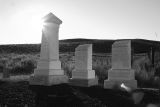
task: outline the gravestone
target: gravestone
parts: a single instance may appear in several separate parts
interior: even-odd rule
[[[80,86],[88,87],[93,85],[97,85],[98,84],[98,80],[95,76],[95,72],[96,71],[92,70],[92,44],[84,44],[86,45],[81,45],[76,48],[75,51],[75,69],[76,70],[72,71],[72,78],[70,79],[70,83],[71,85]]]
[[[68,78],[65,74],[64,76],[64,72],[61,68],[61,63],[59,59],[59,39],[58,41],[59,25],[63,22],[53,14],[51,13],[50,13],[44,17],[44,26],[42,30],[42,41],[41,46],[40,59],[38,62],[37,69],[35,69],[34,74],[30,79],[30,84],[33,85],[44,85],[48,86],[56,84],[65,83],[69,82],[68,81]]]
[[[125,40],[121,41],[117,41],[113,43],[115,44],[112,45],[112,67],[108,72],[108,80],[105,80],[104,83],[104,88],[109,88],[120,87],[122,83],[126,86],[132,88],[137,88],[137,81],[135,80],[135,76],[134,71],[131,67],[131,41],[129,40]]]

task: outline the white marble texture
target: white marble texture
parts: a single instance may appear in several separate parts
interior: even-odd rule
[[[34,76],[32,77],[31,78],[30,84],[35,85],[39,84],[42,85],[50,85],[62,83],[58,81],[64,80],[61,82],[67,82],[66,78],[64,74],[64,72],[61,68],[61,62],[59,60],[59,39],[58,41],[59,35],[59,25],[63,22],[53,14],[51,13],[50,13],[44,17],[44,26],[42,30],[42,38],[41,45],[40,60],[38,61],[37,68],[34,72]],[[40,80],[41,77],[46,78]],[[39,82],[41,83],[38,83]]]
[[[131,42],[130,40],[126,40],[124,41],[116,41],[112,46],[112,69],[131,69]]]
[[[116,86],[120,87],[120,86],[122,83],[129,87],[133,88],[137,88],[137,81],[135,79],[135,73],[133,69],[131,67],[131,40],[124,40],[120,41],[117,41],[113,43],[112,48],[112,67],[109,71],[108,69],[108,79],[104,81],[104,88],[112,88]]]
[[[72,78],[75,79],[88,79],[95,78],[95,72],[96,71],[92,70],[92,44],[83,44],[85,45],[81,45],[76,48],[75,57],[75,69],[72,73]]]

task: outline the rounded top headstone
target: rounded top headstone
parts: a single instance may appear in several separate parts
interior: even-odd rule
[[[113,47],[127,47],[125,46],[130,47],[131,45],[131,40],[120,40],[115,42],[114,42],[112,46]]]
[[[82,44],[84,45],[79,45],[76,49],[76,51],[80,51],[92,49],[92,44]]]
[[[50,11],[50,13],[43,17],[44,21],[44,22],[49,23],[61,24],[62,22],[59,18],[52,13]]]

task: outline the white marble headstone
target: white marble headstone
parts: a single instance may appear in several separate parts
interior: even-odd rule
[[[125,41],[119,41],[115,42],[112,46],[112,69],[131,69],[131,44],[130,42],[132,41],[127,40]]]
[[[59,25],[63,22],[53,14],[51,13],[50,13],[44,17],[44,26],[42,30],[42,41],[41,46],[40,59],[38,62],[37,69],[35,69],[34,74],[35,75],[31,77],[30,82],[31,85],[51,85],[55,84],[66,83],[67,82],[67,78],[64,74],[64,72],[61,68],[61,63],[59,60],[59,39],[58,41],[59,35]]]
[[[72,71],[72,76],[71,83],[72,85],[83,86],[87,86],[87,87],[89,86],[98,84],[98,80],[95,77],[95,72],[96,71],[92,70],[92,44],[86,44],[78,46],[75,50],[75,69],[76,70]]]
[[[75,79],[73,78],[84,79],[95,78],[95,72],[96,71],[92,70],[92,44],[84,44],[86,45],[81,45],[76,48],[75,51],[76,49],[75,54],[75,71],[72,72],[72,78]]]
[[[104,81],[104,88],[112,88],[116,86],[117,88],[117,86],[120,87],[122,83],[123,84],[126,86],[134,88],[138,87],[137,86],[137,81],[135,79],[135,75],[134,71],[131,67],[131,40],[120,40],[122,41],[117,41],[113,43],[112,48],[112,67],[108,72],[108,79]]]
[[[79,70],[86,69],[84,70],[89,69],[91,70],[92,68],[92,45],[90,44],[84,44],[86,45],[81,45],[76,48],[75,51],[76,51],[75,54],[75,66],[76,70]]]

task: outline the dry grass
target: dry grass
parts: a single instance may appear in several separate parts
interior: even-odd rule
[[[6,81],[10,81],[14,82],[23,81],[29,81],[30,75],[16,75],[14,76],[10,76],[10,78],[4,78],[1,80]]]
[[[9,71],[11,76],[12,80],[25,79],[27,80],[27,76],[22,76],[23,75],[29,75],[33,73],[35,68],[36,68],[38,59],[39,59],[39,54],[1,54],[0,57],[0,72],[2,72],[4,70]],[[134,57],[132,64],[132,68],[135,70],[136,78],[141,85],[142,82],[142,86],[144,86],[149,83],[150,84],[160,87],[160,75],[157,75],[156,72],[158,72],[160,67],[160,58],[156,55],[160,55],[157,53],[156,53],[155,68],[152,66],[150,58],[147,55],[147,54],[135,56]],[[110,54],[106,54],[103,53],[99,54],[93,54],[92,66],[93,70],[95,70],[96,75],[98,78],[100,83],[103,83],[104,80],[107,79],[108,70],[111,68],[111,56]],[[62,65],[62,69],[64,69],[66,75],[67,75],[70,77],[72,77],[72,72],[75,68],[75,58],[74,53],[70,53],[62,53],[60,54],[60,58]],[[21,75],[21,76],[17,76],[17,75]]]

